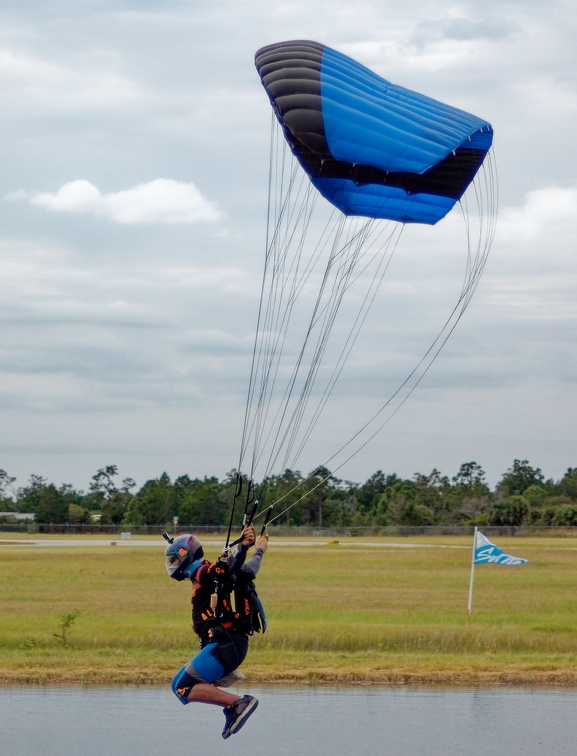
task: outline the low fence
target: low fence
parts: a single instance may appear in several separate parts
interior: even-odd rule
[[[64,535],[68,534],[103,535],[113,535],[126,538],[137,536],[157,536],[167,530],[172,536],[182,533],[190,532],[220,536],[225,539],[228,530],[228,526],[200,525],[180,525],[176,528],[172,525],[137,525],[71,524],[0,523],[0,533],[20,533]],[[451,536],[473,535],[474,526],[404,526],[330,527],[294,527],[273,525],[268,528],[271,537],[297,537],[320,538],[351,537],[365,538],[371,537]],[[480,526],[484,535],[516,536],[577,537],[577,527],[537,526]]]

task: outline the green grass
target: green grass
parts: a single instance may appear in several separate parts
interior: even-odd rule
[[[322,539],[314,546],[275,547],[273,538],[257,581],[266,608],[269,628],[265,636],[254,636],[244,672],[254,681],[483,683],[496,682],[577,684],[577,539],[527,538],[498,539],[499,546],[509,553],[529,558],[528,566],[476,566],[471,629],[465,627],[470,568],[470,538],[437,536],[405,539],[378,539],[383,543],[422,544],[424,548],[373,548],[348,538],[329,548]],[[170,581],[163,568],[163,544],[151,539],[151,546],[97,547],[87,539],[82,547],[36,546],[30,538],[17,545],[0,545],[0,682],[168,682],[176,670],[195,653],[198,644],[190,628],[190,584]],[[58,639],[64,618],[75,610],[80,611],[67,630],[65,643]],[[208,547],[209,559],[217,556],[216,549]]]

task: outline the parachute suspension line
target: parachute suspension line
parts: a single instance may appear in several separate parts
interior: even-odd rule
[[[365,448],[384,428],[390,422],[416,389],[451,335],[464,311],[464,308],[453,322],[449,322],[454,314],[455,309],[445,325],[416,367],[412,370],[402,383],[373,416],[330,457],[320,466],[325,468],[346,449],[362,436],[365,431],[370,431],[370,436],[360,440],[359,445],[326,476],[312,488],[308,490],[288,507],[275,515],[275,517],[270,519],[269,523],[279,518],[330,478],[336,472],[344,466]],[[394,406],[383,422],[375,429],[371,430],[371,427],[381,415],[401,393],[405,387],[408,387],[407,393],[401,396],[398,404]],[[275,500],[275,504],[279,503],[312,479],[312,474],[282,496]]]
[[[314,425],[328,398],[352,348],[381,282],[387,270],[401,235],[404,226],[399,224],[375,224],[381,227],[377,235],[383,235],[385,230],[392,225],[392,229],[386,238],[371,256],[380,259],[378,266],[358,313],[332,374],[328,385],[320,400],[314,415],[296,453],[297,458],[312,431]],[[363,223],[363,227],[358,237],[358,249],[361,249],[369,234],[375,228],[374,221]],[[332,473],[323,478],[287,509],[280,512],[268,522],[276,520],[297,503],[301,501],[330,477]],[[293,489],[275,501],[275,505],[296,490]],[[315,474],[311,474],[300,486],[312,479]],[[348,265],[349,273],[353,271],[354,266]],[[282,466],[286,467],[286,459]],[[362,275],[359,271],[356,275]],[[347,288],[350,282],[343,289]]]
[[[294,447],[298,442],[298,449],[294,459],[300,454],[322,411],[351,350],[359,330],[385,271],[379,276],[379,268],[389,265],[382,253],[388,242],[384,243],[373,252],[368,244],[371,235],[380,237],[389,224],[375,223],[374,219],[345,218],[342,214],[331,232],[332,246],[320,288],[300,352],[275,418],[267,437],[269,443],[273,426],[277,429],[274,439],[269,445],[271,450],[265,472],[265,478],[284,452],[283,468],[287,466]],[[372,282],[362,301],[360,310],[351,326],[345,343],[305,431],[300,430],[311,393],[343,296],[352,283],[376,258],[378,263]],[[305,372],[299,395],[293,400],[297,378],[301,372]],[[360,260],[364,257],[370,258],[360,271]],[[309,346],[313,336],[313,331],[317,331],[316,342]],[[312,350],[312,356],[305,358],[307,349]],[[303,437],[298,441],[299,432]],[[305,363],[308,367],[302,370]]]
[[[280,428],[279,419],[281,417],[280,424],[285,416],[288,405],[293,392],[294,382],[300,366],[304,352],[304,346],[300,351],[296,366],[292,372],[292,376],[277,407],[274,419],[269,425],[269,430],[265,440],[266,443],[270,442],[270,437],[274,427]],[[294,293],[291,297],[290,307],[285,313],[284,321],[283,340],[286,335],[286,330],[288,327],[293,305],[302,288],[303,282],[293,288]],[[282,353],[280,349],[276,359],[275,380],[279,369]],[[306,270],[303,275],[303,280],[307,279],[310,274],[310,270]],[[277,440],[280,431],[277,431]]]
[[[416,389],[450,337],[463,314],[475,287],[465,287],[469,293],[463,305],[461,298],[438,335],[418,364],[405,379],[398,388],[372,417],[344,444],[329,458],[325,462],[321,467],[327,468],[329,464],[358,439],[360,439],[359,445],[328,474],[319,481],[313,488],[309,489],[289,506],[269,519],[269,524],[279,518],[299,502],[303,500],[358,454],[378,435],[397,413]],[[409,387],[406,394],[400,397],[399,403],[393,407],[382,423],[372,430],[371,427],[381,415],[401,393],[405,387]],[[312,474],[274,501],[277,505],[312,479],[314,475]],[[364,439],[360,438],[365,431],[370,431],[370,435]]]
[[[269,171],[269,191],[265,263],[261,286],[261,291],[249,383],[241,445],[239,469],[241,469],[251,433],[262,409],[263,399],[263,388],[258,392],[258,373],[263,371],[262,362],[266,354],[274,353],[274,342],[276,325],[273,320],[279,291],[283,292],[283,280],[281,274],[285,260],[278,258],[278,250],[283,247],[279,242],[279,235],[283,219],[291,212],[289,200],[292,195],[294,183],[299,175],[296,164],[288,178],[284,170],[285,160],[281,161],[281,170],[279,175],[278,162],[271,159]],[[276,129],[271,129],[271,155],[275,152],[275,137],[277,142],[276,151],[278,152],[278,135]],[[280,192],[274,195],[272,189],[275,183],[280,185]],[[309,184],[307,180],[300,176],[301,192],[303,184]],[[256,414],[250,416],[255,403],[257,407]],[[279,196],[286,195],[283,203],[279,201]],[[253,463],[250,477],[253,477],[254,467]],[[304,191],[310,196],[309,187]],[[283,142],[282,149],[286,151],[286,146]]]
[[[238,471],[236,475],[235,490],[231,510],[228,529],[224,549],[224,551],[228,550],[229,546],[233,523],[234,516],[236,505],[236,501],[242,492],[242,487],[243,481],[242,474]]]
[[[273,392],[275,377],[279,365],[291,311],[299,290],[303,288],[311,269],[300,274],[300,257],[306,238],[306,233],[317,195],[295,161],[290,176],[286,179],[286,160],[283,154],[281,159],[271,159],[269,187],[269,213],[267,229],[267,246],[252,364],[246,408],[241,450],[241,462],[245,454],[250,436],[255,438],[251,477],[253,477],[260,443],[260,437]],[[290,266],[286,265],[288,250],[296,244],[298,254],[290,259]],[[300,228],[301,238],[295,241],[296,233]],[[295,190],[296,178],[300,176],[300,184]],[[280,188],[276,195],[272,192],[275,185]],[[271,146],[277,132],[273,128]],[[286,153],[286,144],[283,139],[283,149]]]
[[[287,270],[278,266],[271,271],[270,292],[267,304],[267,312],[271,315],[263,335],[271,338],[262,341],[262,355],[261,385],[257,412],[255,416],[255,438],[253,468],[258,462],[258,451],[261,445],[262,434],[271,404],[283,352],[292,310],[298,293],[301,250],[305,240],[304,236],[298,242],[299,251],[295,258],[297,263]],[[317,200],[307,187],[306,197],[302,200],[305,206]],[[279,258],[284,261],[286,254],[286,248]],[[310,215],[310,210],[305,210],[306,215]]]
[[[475,243],[475,257],[471,256],[471,227],[466,194],[459,203],[466,228],[468,247],[468,258],[470,262],[461,297],[466,300],[465,307],[467,306],[479,282],[494,239],[498,206],[493,155],[492,149],[487,155],[485,162],[472,183],[472,190],[476,201],[478,222],[477,237]]]
[[[357,442],[358,444],[332,471],[287,508],[277,513],[269,522],[276,520],[320,486],[366,447],[383,429],[402,407],[419,385],[449,339],[466,310],[479,283],[494,239],[498,202],[493,151],[489,150],[485,163],[472,185],[477,206],[479,228],[473,245],[471,240],[472,234],[471,221],[465,196],[460,203],[467,239],[467,254],[465,278],[460,293],[452,310],[435,338],[417,365],[372,417],[321,466],[326,468],[347,449]],[[277,505],[312,479],[315,475],[311,475],[274,501]],[[375,424],[389,407],[390,413],[375,428]],[[390,407],[397,398],[399,403]]]
[[[276,133],[272,127],[269,148],[269,164],[268,185],[267,208],[267,219],[265,241],[265,248],[266,252],[265,261],[265,275],[262,276],[260,298],[257,319],[256,332],[259,333],[259,326],[262,316],[262,310],[268,258],[270,231],[271,201],[271,189],[273,178],[273,164],[274,142]],[[241,440],[241,445],[237,470],[240,476],[246,449],[250,407],[252,402],[252,397],[254,393],[254,380],[256,364],[257,338],[254,340],[249,382]],[[274,121],[274,112],[271,112],[271,117]]]
[[[338,244],[345,222],[344,216],[334,210],[327,220],[314,252],[303,266],[301,259],[311,217],[318,194],[300,169],[298,162],[289,152],[276,118],[272,117],[269,176],[269,189],[265,268],[261,288],[261,294],[244,422],[239,469],[242,465],[250,436],[255,439],[250,478],[254,478],[255,468],[260,458],[259,450],[263,444],[262,434],[271,404],[293,306],[313,271],[328,242],[332,238],[332,250],[329,256],[328,272],[340,255],[344,256],[355,240],[355,236],[339,248]],[[365,240],[375,223],[364,219],[361,230],[357,235],[357,249],[347,271],[348,280],[344,276],[337,305],[350,284],[351,274]],[[330,296],[322,308],[319,299],[311,323],[316,326],[316,318],[325,317],[325,342],[336,312],[334,305],[332,312],[327,309],[331,302]],[[300,368],[300,359],[294,377],[285,391],[284,399],[277,408],[275,422],[269,424],[268,434],[264,440],[268,442],[280,413],[285,417],[295,380]],[[323,351],[321,339],[317,348],[317,366]],[[296,254],[291,253],[292,267],[286,265],[287,257],[295,246]],[[287,170],[287,153],[292,161],[293,170]],[[316,373],[315,368],[309,375],[309,388]],[[301,176],[301,185],[295,190],[296,176]],[[336,214],[340,221],[333,220]],[[300,239],[296,233],[300,228]]]
[[[344,215],[338,219],[334,237],[332,247],[317,296],[303,342],[281,403],[282,410],[280,423],[275,423],[277,430],[267,466],[267,473],[279,455],[290,431],[291,427],[294,429],[299,413],[299,404],[302,405],[315,372],[315,356],[318,356],[319,350],[318,343],[309,364],[308,375],[305,377],[299,400],[287,422],[287,414],[289,410],[289,404],[295,389],[296,382],[300,372],[314,327],[317,320],[324,296],[330,281],[330,275],[335,259],[345,220]],[[330,291],[328,295],[330,303]],[[278,438],[282,438],[280,444]]]
[[[248,484],[242,523],[242,529],[251,525],[256,515],[258,506],[258,501],[256,497],[255,489],[253,481],[249,479]],[[243,539],[242,530],[239,537],[230,543],[230,539],[236,498],[242,493],[242,476],[237,473],[237,487],[233,504],[228,532],[223,554],[225,554],[233,547],[240,543]],[[238,482],[240,479],[240,485]]]
[[[302,195],[302,186],[295,190],[294,171],[287,187],[283,186],[285,172],[283,153],[280,168],[276,167],[275,173],[283,178],[279,191],[286,195],[284,201],[270,201],[269,207],[280,208],[270,238],[265,275],[261,295],[259,326],[251,376],[252,389],[247,410],[247,417],[260,379],[260,388],[252,421],[246,423],[247,434],[253,434],[255,442],[251,471],[252,479],[262,456],[261,448],[270,448],[263,479],[284,452],[283,467],[287,466],[296,446],[295,460],[302,452],[315,427],[350,354],[399,240],[403,226],[370,219],[348,218],[333,211],[325,225],[313,253],[303,267],[301,259],[312,211],[311,202],[319,195],[307,191]],[[268,432],[264,435],[293,306],[320,257],[329,244],[328,260],[303,344],[273,421],[268,423]],[[372,267],[376,269],[326,384],[304,430],[300,431],[314,382],[317,376],[342,299],[347,290]],[[297,254],[290,257],[296,261],[292,270],[286,267],[286,257],[296,244]],[[303,364],[308,348],[312,353],[303,372]],[[300,393],[296,389],[298,376],[303,373]],[[297,240],[293,229],[301,227],[301,235]],[[296,171],[299,167],[291,154]],[[269,190],[274,192],[274,181]],[[383,235],[386,240],[377,243]]]
[[[294,457],[299,457],[312,432],[313,428],[326,404],[340,375],[351,352],[389,266],[391,260],[400,238],[403,226],[399,224],[379,249],[379,254],[386,250],[386,256],[384,253],[363,300],[329,380],[312,418]]]
[[[355,232],[345,247],[354,245],[349,256],[341,264],[330,299],[325,308],[324,317],[306,381],[298,403],[294,411],[291,438],[286,447],[286,454],[282,467],[292,466],[301,453],[321,413],[324,408],[354,344],[354,342],[384,273],[379,277],[379,271],[384,262],[385,258],[382,254],[377,263],[377,269],[363,298],[356,316],[353,320],[344,343],[336,360],[323,391],[309,420],[307,428],[301,434],[301,439],[292,462],[288,459],[296,442],[306,404],[309,399],[313,383],[322,360],[335,319],[345,293],[352,283],[353,275],[357,270],[370,234],[375,225],[374,220],[363,222],[359,232]],[[373,258],[383,251],[380,247],[374,254]]]

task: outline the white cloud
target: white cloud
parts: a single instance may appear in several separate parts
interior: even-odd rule
[[[534,240],[546,234],[550,238],[553,230],[559,233],[564,231],[574,233],[575,221],[577,217],[577,187],[546,187],[529,192],[522,207],[505,208],[501,214],[499,225],[499,238],[509,241],[525,241]]]
[[[161,178],[140,184],[130,189],[112,193],[101,193],[99,189],[87,180],[77,180],[64,184],[56,193],[18,191],[7,194],[4,199],[14,201],[27,200],[31,204],[56,212],[75,214],[89,214],[115,222],[128,225],[163,223],[171,224],[182,223],[215,222],[222,218],[221,212],[215,204],[206,199],[194,184]]]
[[[573,355],[575,327],[577,323],[577,304],[575,300],[575,289],[577,285],[577,259],[575,255],[575,235],[577,231],[577,186],[548,186],[527,193],[519,206],[504,207],[500,215],[494,249],[475,305],[482,314],[486,338],[489,333],[493,354],[498,354],[502,365],[494,370],[496,376],[513,363],[525,377],[540,375],[541,367],[549,373],[544,383],[562,372],[557,365],[563,365],[568,354]]]

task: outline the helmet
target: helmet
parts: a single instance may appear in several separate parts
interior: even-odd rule
[[[203,557],[204,553],[202,545],[196,536],[189,534],[183,534],[171,542],[167,547],[165,551],[165,566],[170,577],[176,580],[180,581],[188,577],[185,573],[186,568]]]

